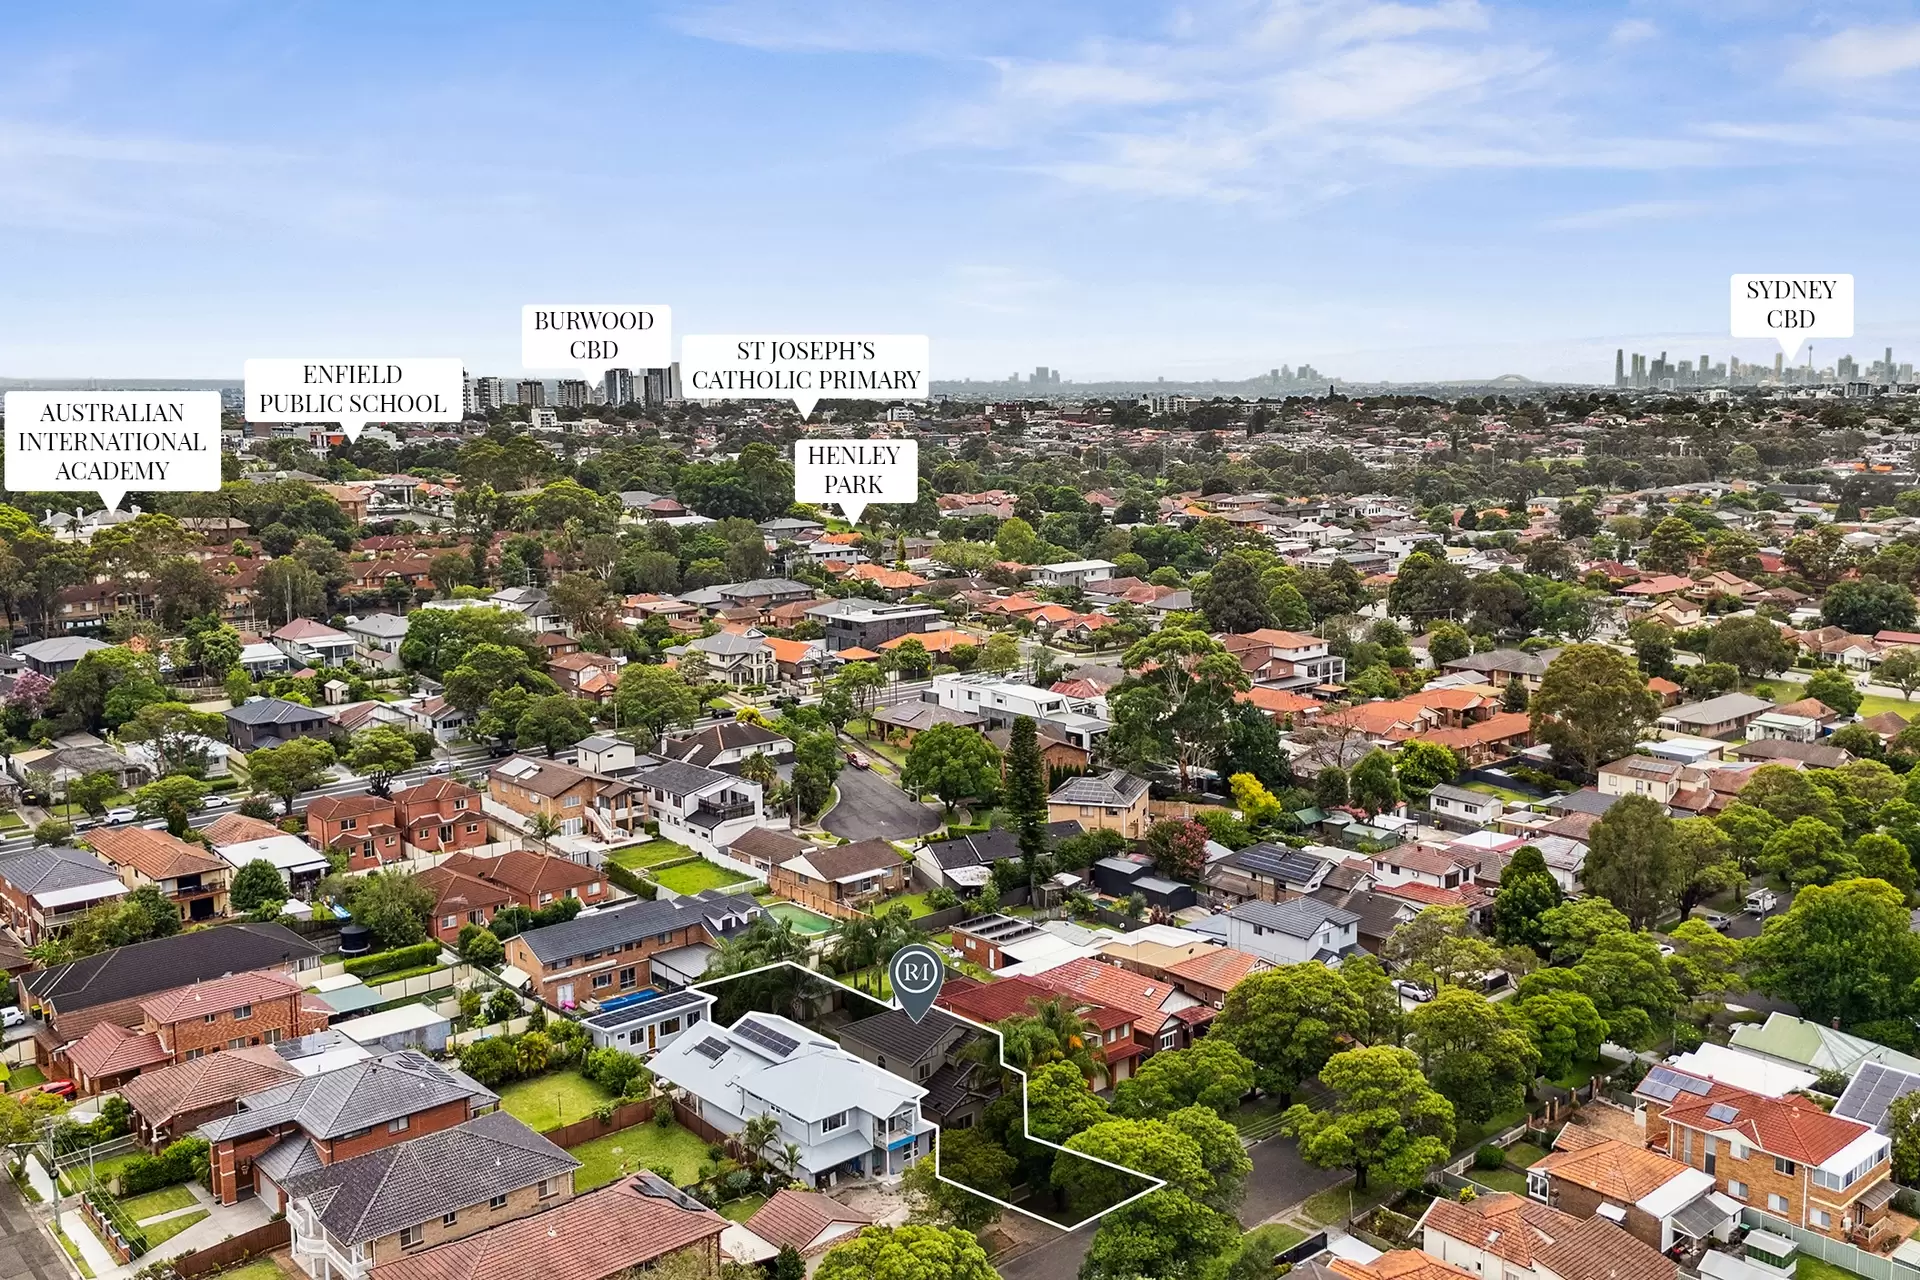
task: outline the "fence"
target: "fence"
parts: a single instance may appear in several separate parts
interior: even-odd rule
[[[673,1107],[676,1122],[708,1143],[719,1143],[724,1147],[727,1155],[737,1161],[749,1164],[755,1157],[733,1138],[710,1124],[696,1114],[681,1100],[674,1098]]]
[[[1920,1280],[1920,1269],[1886,1256],[1875,1254],[1809,1229],[1801,1228],[1759,1209],[1747,1207],[1740,1212],[1743,1225],[1793,1239],[1802,1252],[1870,1280]]]
[[[182,1280],[190,1280],[229,1268],[249,1259],[288,1245],[291,1240],[290,1225],[284,1219],[270,1222],[197,1251],[177,1256],[170,1261],[173,1269]]]
[[[545,1132],[541,1135],[563,1149],[569,1149],[621,1130],[653,1121],[655,1111],[655,1099],[648,1098],[626,1103],[614,1109],[609,1119],[603,1120],[596,1116],[590,1116]]]
[[[502,1035],[518,1035],[527,1031],[531,1020],[526,1015],[510,1019],[504,1024],[497,1023],[449,1035],[448,1047],[453,1051],[480,1040]]]

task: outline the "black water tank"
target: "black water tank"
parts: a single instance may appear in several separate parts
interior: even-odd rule
[[[371,950],[371,932],[367,926],[350,923],[341,928],[340,941],[340,951],[341,955],[354,956],[366,954]]]

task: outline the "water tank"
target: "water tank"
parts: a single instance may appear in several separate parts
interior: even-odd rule
[[[371,931],[367,926],[349,923],[342,928],[340,938],[340,951],[342,955],[351,956],[368,954],[372,949]]]

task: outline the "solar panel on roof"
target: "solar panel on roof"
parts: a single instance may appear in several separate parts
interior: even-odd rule
[[[1865,1123],[1884,1130],[1890,1105],[1900,1097],[1920,1089],[1920,1076],[1876,1062],[1863,1062],[1854,1078],[1834,1108],[1833,1114]]]
[[[1729,1123],[1737,1119],[1739,1114],[1737,1108],[1724,1103],[1718,1103],[1709,1107],[1707,1113],[1710,1118],[1718,1122]]]
[[[782,1058],[791,1054],[798,1046],[798,1042],[755,1021],[747,1020],[733,1028],[734,1034]]]
[[[1662,1102],[1670,1102],[1682,1091],[1701,1096],[1707,1095],[1711,1087],[1711,1082],[1661,1066],[1655,1066],[1649,1072],[1637,1090],[1646,1096]]]
[[[716,1062],[724,1055],[730,1046],[725,1041],[710,1037],[693,1046],[694,1050]]]

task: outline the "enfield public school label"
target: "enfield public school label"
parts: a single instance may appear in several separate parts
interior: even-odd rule
[[[160,492],[217,491],[221,484],[220,397],[217,391],[9,391],[5,396],[6,488],[15,492],[90,490],[99,492],[107,509],[117,508],[128,489]]]
[[[929,343],[927,335],[687,335],[682,341],[681,363],[683,392],[692,399],[790,399],[806,419],[820,399],[927,400]]]
[[[672,363],[671,314],[669,306],[542,306],[529,304],[522,308],[522,365],[529,370],[555,369],[588,370],[597,374],[608,368],[660,368]]]
[[[250,422],[337,422],[350,440],[356,440],[368,421],[457,422],[463,418],[464,366],[459,358],[414,358],[383,360],[266,359],[247,359],[244,370],[246,420]]]
[[[848,520],[856,524],[870,502],[910,504],[916,501],[919,483],[917,441],[888,439],[856,440],[802,439],[794,444],[796,501],[811,503],[837,502]]]
[[[1788,360],[1793,360],[1803,342],[1812,338],[1851,338],[1854,331],[1854,277],[1850,274],[1777,274],[1731,276],[1731,336],[1738,338],[1777,338]]]

